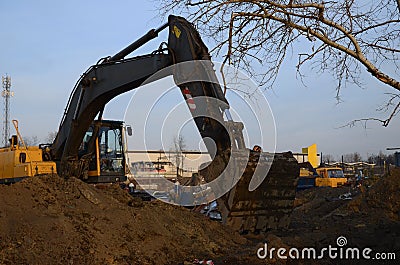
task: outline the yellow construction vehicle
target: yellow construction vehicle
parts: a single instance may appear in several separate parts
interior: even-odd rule
[[[315,179],[315,185],[318,187],[326,186],[329,187],[336,187],[344,185],[347,183],[347,178],[345,177],[342,169],[338,167],[321,167],[316,169],[317,172],[319,176]]]
[[[298,189],[304,189],[314,187],[337,187],[346,184],[347,179],[344,175],[342,168],[329,166],[321,165],[318,158],[317,149],[317,144],[312,144],[311,146],[303,148],[301,155],[306,156],[308,161],[304,161],[304,157],[300,157],[301,163],[299,160],[300,171],[300,175],[298,183]]]
[[[344,185],[347,183],[347,178],[345,177],[342,169],[338,167],[328,167],[324,166],[316,168],[313,168],[310,163],[306,162],[302,162],[304,163],[299,163],[300,169],[300,174],[298,184],[298,189],[305,189],[315,187],[336,187]]]
[[[10,140],[10,143],[8,147],[0,149],[0,184],[7,184],[22,180],[24,178],[44,174],[51,174],[56,173],[56,164],[52,161],[43,161],[43,150],[37,146],[26,146],[22,138],[18,129],[18,122],[14,119],[13,122],[17,135],[13,135]]]
[[[124,135],[130,131],[122,121],[103,120],[103,110],[109,101],[121,94],[141,86],[143,82],[156,73],[172,65],[184,62],[198,62],[194,68],[181,67],[159,74],[153,81],[172,75],[186,102],[202,138],[213,140],[204,142],[210,154],[215,154],[215,158],[201,174],[210,182],[225,171],[226,182],[238,183],[220,199],[224,222],[240,230],[264,231],[270,228],[286,227],[292,210],[299,171],[299,167],[291,152],[277,154],[273,154],[247,149],[243,139],[243,124],[232,120],[228,114],[229,104],[218,82],[210,81],[182,81],[185,76],[196,76],[196,80],[218,80],[215,73],[208,50],[193,25],[181,17],[169,16],[167,23],[157,29],[153,29],[133,43],[113,56],[102,58],[97,64],[90,67],[79,79],[70,96],[54,142],[33,147],[20,146],[17,139],[22,140],[21,136],[13,136],[9,147],[3,148],[0,152],[2,173],[0,177],[4,183],[14,182],[26,177],[56,172],[63,177],[76,177],[88,182],[112,182],[125,181],[127,177]],[[168,43],[164,43],[158,50],[150,54],[129,58],[124,57],[157,36],[159,32],[169,27]],[[270,172],[264,178],[253,180],[256,169],[260,172]],[[235,172],[237,168],[231,165],[242,165],[245,170],[239,175]],[[235,163],[228,165],[229,158],[234,158]],[[252,180],[254,187],[249,191]]]

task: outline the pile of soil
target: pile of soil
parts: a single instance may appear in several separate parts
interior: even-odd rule
[[[347,239],[347,247],[371,248],[374,252],[396,253],[400,258],[400,169],[395,169],[387,176],[365,182],[361,188],[354,189],[350,187],[328,188],[311,188],[297,193],[290,227],[285,230],[275,230],[259,235],[241,235],[218,222],[212,221],[200,214],[185,208],[171,205],[157,201],[143,202],[138,198],[132,198],[117,185],[94,186],[73,178],[65,180],[55,176],[47,176],[31,178],[9,186],[0,186],[0,264],[192,264],[195,259],[213,260],[215,264],[342,264],[343,260],[322,259],[310,260],[284,260],[277,258],[262,260],[257,258],[257,250],[267,243],[270,248],[314,248],[319,249],[337,245],[337,238],[341,236]],[[364,264],[362,260],[357,262],[352,259],[351,263]]]
[[[321,249],[330,245],[336,246],[338,237],[345,237],[347,241],[346,247],[371,248],[373,252],[396,253],[397,260],[400,256],[400,169],[392,169],[391,174],[372,180],[368,180],[359,188],[344,187],[332,188],[325,187],[309,189],[296,193],[296,207],[293,212],[291,226],[287,231],[274,231],[273,233],[278,236],[283,243],[290,246],[300,248],[313,247],[317,249]],[[325,259],[327,260],[310,261],[315,264],[336,264],[341,261]],[[293,264],[303,264],[299,261],[293,261]],[[360,264],[366,264],[361,259]]]
[[[374,179],[367,181],[365,187],[361,196],[348,205],[356,211],[362,212],[369,211],[376,211],[379,213],[374,216],[379,216],[382,212],[386,217],[394,221],[400,221],[400,168],[394,168],[389,174],[384,177],[380,179]]]
[[[57,176],[44,176],[27,179],[9,186],[0,186],[0,245],[0,264],[177,264],[192,261],[196,259],[217,259],[223,257],[229,249],[236,249],[247,242],[243,237],[219,223],[209,220],[204,216],[184,208],[171,205],[159,201],[145,202],[131,197],[117,185],[111,185],[95,187],[74,178],[65,180]]]

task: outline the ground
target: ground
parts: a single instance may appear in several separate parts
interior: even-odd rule
[[[316,188],[298,192],[293,213],[291,226],[285,231],[270,231],[266,234],[254,235],[241,235],[218,222],[209,220],[203,216],[188,209],[163,203],[158,201],[146,202],[131,197],[117,185],[92,186],[74,178],[65,180],[55,175],[31,178],[10,186],[0,186],[0,264],[192,264],[195,259],[212,260],[216,264],[342,264],[344,260],[327,258],[320,260],[282,260],[277,257],[262,259],[257,258],[257,250],[268,244],[268,248],[311,248],[321,249],[330,245],[337,246],[337,238],[341,236],[346,238],[348,247],[371,248],[374,252],[395,253],[400,260],[400,169],[392,170],[391,175],[364,183],[361,189],[341,188]],[[341,200],[338,196],[349,192],[353,193],[350,200]],[[365,264],[366,260],[351,260],[352,264]]]

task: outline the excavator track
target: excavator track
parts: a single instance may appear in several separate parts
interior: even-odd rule
[[[288,227],[290,223],[290,217],[293,207],[299,173],[299,167],[297,162],[291,152],[279,153],[261,153],[245,150],[233,150],[231,156],[235,161],[236,168],[241,167],[245,169],[235,186],[227,193],[217,200],[219,210],[221,213],[223,222],[238,231],[254,233],[263,232],[273,229],[280,229]],[[229,155],[228,151],[221,157],[214,158],[213,162],[206,168],[202,169],[200,172],[207,182],[211,181],[224,170],[224,174],[236,175],[235,168],[224,168],[223,163]],[[270,170],[266,176],[255,190],[249,192],[249,185],[257,167],[257,172]]]

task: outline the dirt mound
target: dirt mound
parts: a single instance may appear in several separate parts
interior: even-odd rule
[[[365,207],[369,208],[372,207],[378,209],[383,210],[387,216],[396,221],[400,220],[400,168],[395,168],[387,175],[383,177],[373,185],[371,187],[365,194],[362,198],[366,203]]]
[[[310,247],[321,249],[330,245],[335,246],[337,238],[341,236],[347,238],[347,247],[371,248],[375,252],[400,253],[400,222],[399,218],[400,202],[400,169],[391,171],[391,175],[380,178],[373,182],[363,184],[363,188],[354,190],[349,187],[331,188],[314,188],[296,193],[296,203],[289,229],[281,231],[271,231],[266,234],[242,236],[217,222],[208,220],[204,216],[181,207],[174,206],[157,201],[147,202],[132,198],[117,185],[89,185],[73,178],[65,180],[55,176],[47,176],[32,178],[10,186],[0,186],[0,264],[191,264],[196,259],[212,259],[217,264],[286,264],[286,260],[275,259],[259,260],[255,252],[267,242],[270,247],[281,248],[296,247],[300,249]],[[325,259],[323,260],[287,260],[287,264],[338,264],[338,260]]]
[[[372,249],[374,253],[399,253],[400,249],[400,169],[391,170],[391,174],[374,180],[365,181],[360,188],[345,187],[331,188],[325,187],[308,189],[297,193],[291,226],[288,231],[274,232],[286,245],[302,248],[313,247],[317,249],[321,249],[330,245],[336,246],[337,238],[342,237],[347,239],[347,247],[357,247],[361,249],[368,247]],[[316,264],[337,264],[337,260],[326,259],[314,262]],[[292,264],[302,264],[300,261]],[[364,260],[359,263],[363,264]]]
[[[94,187],[73,178],[65,180],[55,176],[42,176],[28,179],[10,186],[0,186],[0,260],[0,264],[173,264],[205,258],[214,259],[222,256],[231,249],[238,249],[247,240],[227,228],[187,209],[156,201],[148,202],[133,199],[116,185]]]
[[[320,218],[325,219],[333,214],[336,215],[362,214],[371,221],[387,220],[386,221],[400,221],[400,168],[395,168],[391,170],[390,174],[372,179],[366,179],[361,187],[357,188],[347,186],[335,188],[322,187],[307,190],[297,193],[295,203],[296,211],[296,215],[300,215],[309,216],[306,218]]]

